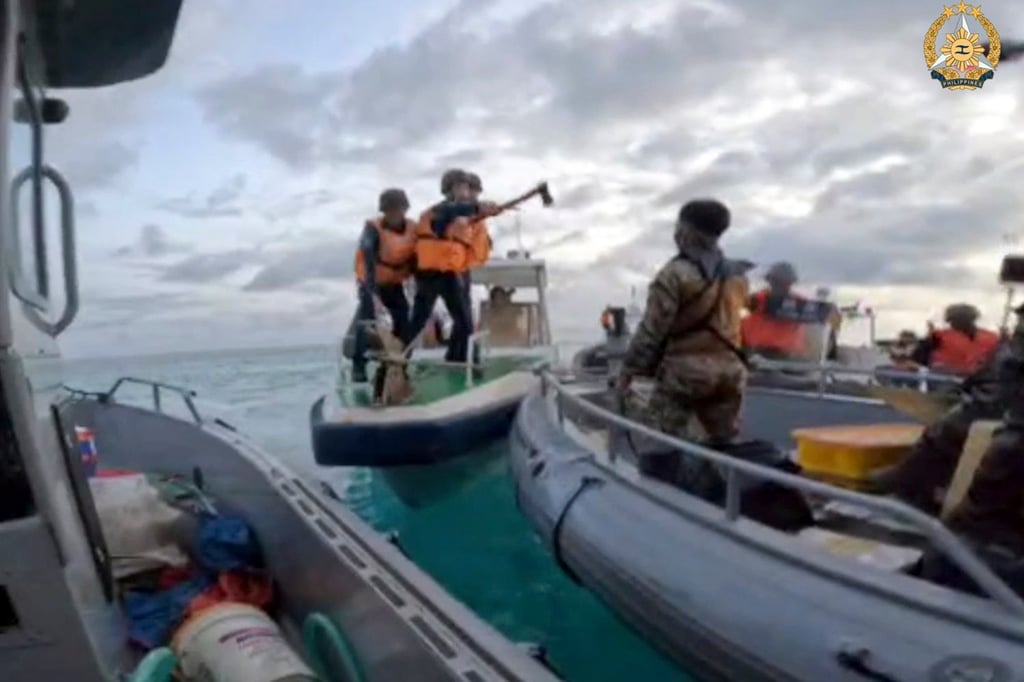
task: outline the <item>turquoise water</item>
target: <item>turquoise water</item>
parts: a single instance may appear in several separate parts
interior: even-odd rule
[[[329,482],[365,520],[381,531],[398,531],[400,544],[413,559],[451,593],[512,640],[544,644],[554,667],[568,680],[594,682],[630,680],[690,680],[617,620],[597,599],[562,574],[516,508],[501,445],[445,470],[406,472],[406,476],[390,480],[368,470],[321,469],[314,464],[309,449],[308,410],[315,397],[329,390],[334,380],[334,353],[326,348],[201,354],[71,362],[66,369],[67,384],[81,388],[104,389],[120,376],[129,375],[156,379],[196,389],[201,412],[224,418],[303,473]],[[141,390],[125,395],[125,402],[147,400],[149,395]],[[167,411],[181,409],[169,402]]]

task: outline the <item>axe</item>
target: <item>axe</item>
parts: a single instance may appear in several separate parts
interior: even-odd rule
[[[496,213],[492,215],[478,215],[473,217],[469,222],[474,223],[479,222],[489,217],[494,217],[527,201],[535,196],[540,196],[542,203],[545,207],[550,207],[554,202],[553,198],[549,190],[548,184],[545,180],[527,192],[513,199],[498,205]]]

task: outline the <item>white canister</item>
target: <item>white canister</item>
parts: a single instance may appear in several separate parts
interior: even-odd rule
[[[224,603],[205,609],[188,619],[174,635],[172,646],[179,658],[181,670],[189,680],[196,682],[316,682],[317,678],[287,643],[275,622],[262,611],[249,605],[237,603]]]

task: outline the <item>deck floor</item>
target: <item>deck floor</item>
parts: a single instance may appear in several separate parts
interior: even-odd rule
[[[407,405],[426,405],[458,394],[469,388],[465,367],[424,364],[410,367],[414,393]],[[488,383],[512,373],[530,367],[536,358],[517,356],[501,356],[488,359],[473,377],[472,388]],[[339,387],[339,396],[343,404],[365,407],[372,405],[373,383],[343,385]],[[368,375],[372,378],[376,370],[376,364],[372,362],[368,368]]]

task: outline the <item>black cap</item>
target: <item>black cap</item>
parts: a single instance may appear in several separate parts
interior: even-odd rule
[[[689,224],[697,231],[710,236],[717,237],[724,233],[730,224],[731,216],[727,207],[719,201],[712,199],[697,199],[684,204],[679,211],[678,219]]]
[[[410,206],[406,193],[402,189],[396,188],[390,188],[385,190],[380,194],[379,201],[379,210],[382,212],[395,209],[407,210]]]

